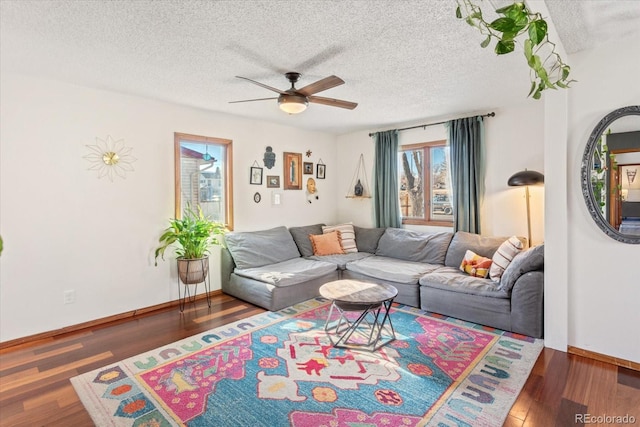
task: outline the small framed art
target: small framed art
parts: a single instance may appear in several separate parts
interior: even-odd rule
[[[284,182],[282,187],[286,190],[302,190],[302,153],[296,153],[284,152],[283,167]]]
[[[326,166],[327,165],[318,163],[316,166],[316,178],[319,179],[325,179],[326,170]]]
[[[303,174],[313,174],[313,163],[311,162],[304,162],[303,165]]]
[[[253,165],[250,169],[250,184],[255,185],[262,185],[263,173],[263,168],[257,167],[253,167]]]
[[[280,188],[280,176],[267,176],[267,188]]]

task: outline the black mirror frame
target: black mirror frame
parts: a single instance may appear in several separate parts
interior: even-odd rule
[[[614,121],[622,117],[633,115],[640,115],[640,106],[636,105],[620,108],[606,115],[594,128],[589,138],[583,155],[581,169],[581,183],[583,196],[589,212],[594,221],[604,233],[615,240],[625,243],[632,244],[640,244],[640,236],[635,236],[621,233],[612,227],[610,223],[604,218],[595,199],[591,184],[591,166],[596,145],[600,137]]]

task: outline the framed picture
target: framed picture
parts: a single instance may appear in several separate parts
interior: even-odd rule
[[[302,153],[283,152],[283,173],[284,179],[283,188],[286,190],[302,190]]]
[[[304,162],[303,165],[303,173],[306,174],[313,174],[313,163],[311,162]]]
[[[280,176],[267,176],[267,188],[280,188]]]
[[[319,179],[325,179],[326,166],[327,165],[323,164],[318,163],[316,169],[316,178]]]
[[[250,184],[255,185],[262,185],[263,173],[263,168],[257,167],[253,167],[253,165],[250,169]]]

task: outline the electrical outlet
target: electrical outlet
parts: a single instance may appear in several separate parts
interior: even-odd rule
[[[75,290],[65,290],[63,293],[63,303],[66,304],[70,304],[75,303],[76,299],[76,295]]]

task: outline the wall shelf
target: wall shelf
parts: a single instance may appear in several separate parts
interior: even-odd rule
[[[346,198],[357,199],[368,199],[372,198],[371,193],[369,189],[369,181],[366,172],[366,167],[365,169],[363,154],[361,153],[359,158],[355,172],[347,191]],[[355,186],[359,181],[362,186],[362,195],[356,195]]]

